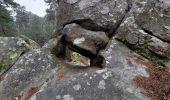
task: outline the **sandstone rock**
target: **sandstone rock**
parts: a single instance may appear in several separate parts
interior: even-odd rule
[[[84,70],[80,69],[72,69],[76,71],[71,70],[67,72],[59,71],[57,73],[57,77],[45,84],[31,99],[32,100],[44,100],[48,99],[53,100],[63,100],[67,98],[67,99],[72,100],[123,100],[150,100],[139,91],[142,91],[138,88],[136,86],[133,82],[134,78],[139,75],[140,76],[149,77],[149,76],[148,72],[144,69],[148,66],[136,62],[137,57],[129,50],[122,44],[114,40],[112,40],[110,44],[106,50],[102,52],[107,62],[106,63],[106,68],[102,69],[89,68]]]
[[[101,29],[109,32],[108,36],[111,36],[113,31],[118,25],[121,21],[125,15],[127,8],[128,10],[128,5],[126,0],[61,0],[58,5],[56,9],[57,9],[57,14],[56,19],[60,19],[55,23],[57,24],[56,29],[57,27],[57,31],[61,30],[65,24],[73,22],[76,22],[89,29],[93,30],[97,30],[99,31]]]
[[[23,100],[28,100],[28,99],[34,92],[38,91],[39,87],[49,78],[52,76],[57,68],[55,64],[52,59],[52,56],[48,50],[44,49],[33,49],[35,50],[30,50],[29,52],[25,54],[21,57],[19,59],[8,72],[0,83],[0,99],[3,100],[11,100],[15,98],[17,98]]]
[[[0,75],[5,71],[7,70],[5,69],[8,69],[17,61],[20,56],[28,50],[31,49],[35,48],[34,47],[31,41],[30,45],[28,42],[33,40],[28,39],[30,40],[26,41],[25,40],[25,39],[17,37],[0,37]],[[37,46],[36,48],[38,48]]]
[[[80,27],[79,25],[75,24],[70,24],[66,26],[65,26],[63,30],[63,33],[65,37],[66,42],[68,42],[68,44],[72,45],[74,50],[77,50],[73,47],[75,46],[81,49],[76,52],[83,50],[87,51],[94,55],[96,55],[100,49],[104,48],[108,43],[109,39],[106,35],[105,32],[96,32],[87,30]],[[92,56],[91,54],[90,56]]]

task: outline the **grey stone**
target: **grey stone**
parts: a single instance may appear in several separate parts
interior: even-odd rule
[[[12,66],[18,59],[22,54],[26,52],[30,49],[32,49],[36,46],[32,46],[35,45],[31,42],[32,43],[27,43],[30,41],[34,41],[30,39],[26,41],[24,38],[14,37],[0,37],[0,75]]]
[[[35,94],[33,93],[39,90],[37,89],[49,78],[56,72],[54,71],[58,69],[57,68],[52,58],[52,56],[48,50],[40,49],[33,49],[35,50],[31,50],[18,59],[18,60],[8,72],[0,83],[0,99],[3,100],[11,100],[15,98],[21,98],[21,100],[27,100],[31,94]]]
[[[136,22],[140,27],[145,29],[151,32],[152,32],[152,34],[156,36],[165,41],[166,41],[170,42],[170,37],[169,30],[167,26],[169,26],[170,24],[170,5],[168,0],[148,0],[148,1],[145,7],[144,8],[142,13],[139,13],[137,17],[136,18]]]
[[[79,25],[75,24],[68,24],[70,25],[66,25],[63,30],[63,33],[65,37],[66,42],[67,42],[72,45],[77,46],[77,47],[85,50],[89,52],[90,52],[95,55],[96,54],[97,54],[99,50],[105,47],[108,43],[109,39],[106,35],[105,32],[99,32],[91,31],[81,28]]]
[[[136,85],[132,82],[135,77],[138,76],[142,76],[147,77],[149,76],[146,70],[146,66],[135,62],[135,56],[133,57],[129,57],[134,55],[133,53],[122,44],[114,40],[112,40],[107,48],[102,53],[106,60],[106,68],[102,69],[90,68],[81,71],[77,73],[74,72],[76,71],[71,71],[71,69],[68,73],[64,73],[67,75],[61,79],[58,76],[44,85],[45,86],[30,99],[33,100],[44,100],[48,99],[53,100],[63,100],[67,98],[70,100],[123,100],[148,100],[150,99],[142,94],[141,95],[140,89],[136,87]],[[128,64],[129,60],[131,60],[133,64]],[[62,73],[62,71],[58,71],[57,74]]]
[[[158,38],[147,33],[136,24],[135,21],[134,16],[130,15],[131,16],[128,16],[118,29],[116,36],[116,38],[122,41],[122,42],[126,42],[130,45],[132,46],[130,47],[138,47],[142,49],[144,48],[148,49],[161,56],[165,57],[169,57],[170,55],[170,48],[169,50],[170,44],[166,42],[161,40]]]

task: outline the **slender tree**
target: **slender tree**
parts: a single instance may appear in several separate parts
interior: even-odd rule
[[[15,9],[16,15],[15,17],[16,19],[15,23],[17,28],[18,33],[22,33],[25,29],[26,31],[26,27],[28,27],[29,21],[29,17],[27,13],[28,13],[25,9],[25,7],[23,6],[19,6]]]
[[[47,12],[46,17],[46,18],[48,21],[55,22],[54,19],[55,21],[55,6],[53,2],[55,1],[53,0],[44,0],[49,6],[50,7],[46,9],[46,14]],[[54,23],[53,22],[53,24],[54,24]]]

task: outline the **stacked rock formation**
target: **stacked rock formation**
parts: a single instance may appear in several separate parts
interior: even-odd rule
[[[53,0],[56,6],[56,32],[53,39],[49,40],[49,42],[42,47],[40,47],[30,39],[22,37],[15,37],[11,38],[5,37],[0,37],[0,66],[1,70],[0,85],[0,100],[169,100],[170,98],[170,20],[170,0]],[[67,52],[66,54],[67,49],[71,50],[89,58],[90,60],[90,66],[86,67],[76,66],[67,63],[66,60]]]

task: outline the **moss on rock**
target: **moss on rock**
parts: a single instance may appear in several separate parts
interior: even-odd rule
[[[166,64],[166,62],[167,64],[170,60],[168,57],[165,57],[161,56],[150,50],[148,50],[150,49],[146,47],[148,46],[144,43],[145,44],[137,44],[133,45],[128,43],[125,39],[125,41],[123,41],[119,39],[116,39],[121,42],[122,42],[129,48],[133,51],[146,58],[162,66],[167,67]]]
[[[4,69],[5,69],[5,64],[2,62],[0,62],[0,71]]]

